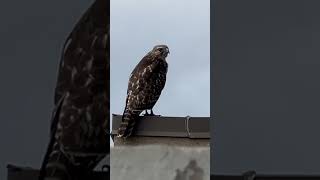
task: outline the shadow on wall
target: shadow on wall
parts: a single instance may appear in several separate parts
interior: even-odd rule
[[[176,170],[176,176],[174,180],[203,180],[204,175],[204,171],[198,166],[196,160],[191,160],[188,164],[184,169],[183,171],[179,169]]]

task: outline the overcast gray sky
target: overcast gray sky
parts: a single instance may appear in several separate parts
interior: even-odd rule
[[[135,0],[111,0],[111,113],[122,113],[124,108],[128,81],[130,73],[143,56],[157,44],[167,44],[171,52],[167,58],[169,66],[166,85],[159,100],[154,109],[154,113],[169,116],[210,116],[210,61],[209,42],[210,34],[209,30],[210,20],[210,1],[208,0]]]

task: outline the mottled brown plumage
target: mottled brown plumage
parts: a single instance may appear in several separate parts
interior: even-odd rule
[[[96,0],[80,19],[68,37],[62,54],[62,58],[60,63],[57,83],[55,91],[55,108],[53,121],[51,127],[52,138],[48,150],[43,167],[46,172],[46,177],[57,177],[63,180],[79,179],[89,173],[109,151],[109,137],[107,133],[109,130],[109,40],[109,1],[105,0]]]
[[[124,112],[122,118],[122,122],[118,131],[118,137],[126,137],[130,136],[133,131],[135,123],[140,114],[143,110],[151,110],[152,116],[153,114],[152,108],[155,104],[159,98],[163,89],[165,85],[168,65],[166,61],[166,58],[169,52],[168,46],[164,45],[157,45],[142,59],[132,72],[129,80],[127,93],[126,104]]]

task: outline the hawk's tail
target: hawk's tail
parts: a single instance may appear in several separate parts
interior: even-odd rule
[[[142,111],[136,110],[130,110],[126,108],[124,112],[122,117],[122,121],[118,130],[118,137],[127,137],[131,135],[134,129],[134,127],[139,116]]]

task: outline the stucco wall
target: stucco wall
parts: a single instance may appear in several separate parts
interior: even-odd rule
[[[198,139],[174,138],[149,138],[147,137],[143,138],[139,137],[126,142],[115,139],[115,146],[111,148],[111,156],[110,160],[111,164],[111,179],[114,180],[190,180],[209,180],[210,176],[210,155],[209,140]]]

